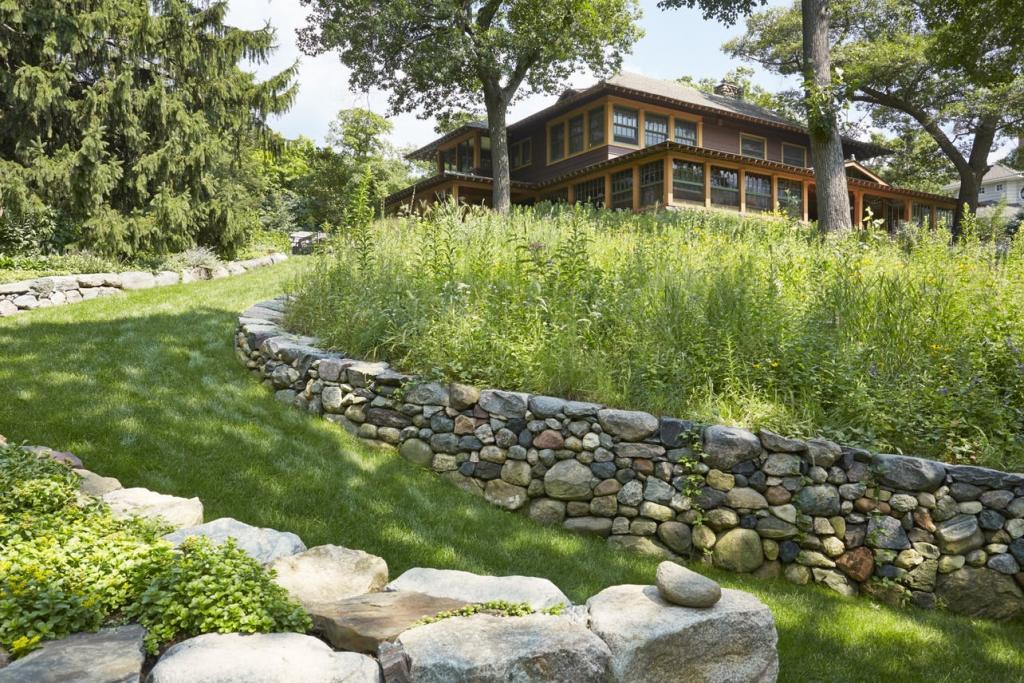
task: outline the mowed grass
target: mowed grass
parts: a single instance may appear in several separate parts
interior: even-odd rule
[[[71,450],[82,457],[88,467],[132,485],[204,500],[207,520],[228,515],[252,524],[296,531],[308,545],[339,543],[386,557],[393,577],[413,566],[449,567],[490,574],[521,574],[549,577],[576,602],[619,582],[652,584],[656,561],[610,551],[602,542],[535,525],[524,516],[503,512],[406,463],[394,453],[366,447],[332,425],[281,405],[239,365],[230,348],[236,315],[249,304],[282,292],[305,265],[297,258],[279,266],[228,279],[145,291],[0,319],[0,432],[11,439]],[[901,611],[780,581],[761,581],[697,567],[729,587],[751,591],[771,607],[780,635],[781,681],[1024,681],[1024,623],[1002,624],[968,620],[940,612]]]

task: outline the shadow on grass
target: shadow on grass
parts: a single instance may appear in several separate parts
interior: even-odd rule
[[[413,566],[453,567],[482,573],[536,575],[551,578],[576,602],[616,583],[651,583],[657,561],[611,551],[601,541],[540,527],[523,516],[506,513],[405,462],[396,453],[365,447],[334,426],[279,404],[240,366],[230,349],[237,299],[247,294],[236,286],[223,309],[199,297],[183,289],[137,300],[142,308],[120,311],[116,305],[50,314],[14,324],[0,322],[0,432],[12,438],[74,451],[96,472],[119,477],[124,484],[203,499],[207,519],[230,515],[249,523],[296,531],[308,544],[337,543],[381,555],[389,562],[392,577]],[[1024,681],[1024,624],[1000,625],[968,621],[948,614],[898,611],[778,581],[760,581],[701,568],[727,586],[753,591],[772,608],[779,630],[783,680],[819,681],[916,680]]]

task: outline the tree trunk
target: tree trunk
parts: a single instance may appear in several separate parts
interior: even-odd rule
[[[958,163],[957,167],[960,178],[960,185],[957,204],[954,213],[954,224],[951,229],[953,242],[961,237],[963,230],[963,220],[965,213],[976,214],[978,206],[978,195],[983,178],[990,168],[987,160],[995,140],[996,126],[986,121],[977,127],[966,168]]]
[[[502,96],[485,91],[485,104],[487,111],[489,132],[491,148],[493,185],[492,192],[492,210],[502,214],[507,214],[510,207],[511,184],[510,177],[510,166],[508,153],[506,120],[507,110],[507,102]]]
[[[829,23],[828,0],[802,0],[803,49],[805,90],[813,164],[815,175],[819,230],[824,233],[848,230],[852,228],[848,188],[845,172],[842,144],[833,98],[822,94],[831,93],[832,75],[829,39]]]
[[[950,227],[953,240],[959,239],[962,234],[963,219],[967,214],[976,214],[978,203],[978,195],[980,187],[980,181],[971,169],[960,169],[960,185],[957,202],[954,213],[954,223]]]

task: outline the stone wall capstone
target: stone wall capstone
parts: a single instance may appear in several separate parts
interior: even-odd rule
[[[783,577],[797,584],[818,583],[845,595],[868,594],[887,602],[930,608],[940,605],[970,615],[1004,620],[1024,613],[1024,474],[942,463],[904,455],[877,454],[824,439],[795,440],[766,430],[750,431],[545,396],[418,380],[383,363],[348,358],[317,348],[317,339],[289,334],[281,325],[287,300],[280,298],[254,305],[240,316],[234,342],[239,359],[286,403],[323,417],[361,438],[393,445],[402,457],[509,511],[522,511],[539,522],[604,537],[612,546],[666,558],[699,557],[727,570]]]
[[[141,271],[48,276],[24,281],[0,284],[0,317],[6,317],[25,311],[54,306],[59,306],[133,290],[227,277],[243,273],[253,269],[276,264],[288,258],[285,254],[274,253],[260,258],[227,262],[215,268],[190,268],[180,272],[172,271],[147,272]]]

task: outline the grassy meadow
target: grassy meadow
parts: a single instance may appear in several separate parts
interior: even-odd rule
[[[1015,470],[1024,468],[1024,247],[1019,242],[1007,248],[971,236],[952,248],[946,232],[910,231],[894,239],[871,230],[825,240],[808,228],[782,218],[741,218],[735,214],[695,211],[641,215],[543,207],[515,210],[510,218],[443,207],[426,216],[391,219],[338,240],[299,280],[289,324],[351,355],[389,360],[402,369],[496,387],[547,393],[699,420],[769,428],[793,436],[821,435],[875,449]]]

